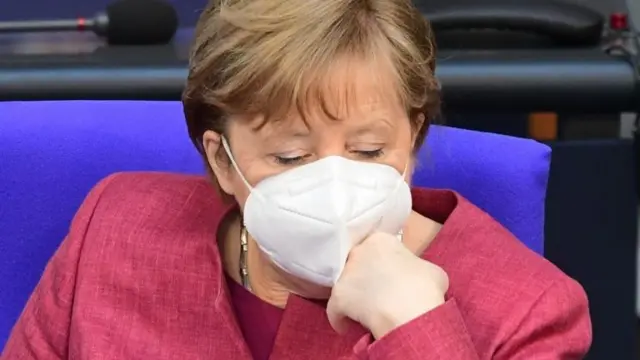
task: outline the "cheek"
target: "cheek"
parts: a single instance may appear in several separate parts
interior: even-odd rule
[[[239,166],[244,167],[243,173],[250,185],[255,187],[260,181],[270,176],[274,175],[267,166],[256,160],[247,161],[245,158],[243,164]],[[235,170],[229,180],[233,190],[234,197],[242,211],[251,192],[241,177]]]

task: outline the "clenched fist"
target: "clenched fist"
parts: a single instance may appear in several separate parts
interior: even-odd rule
[[[418,257],[406,248],[395,236],[376,232],[352,249],[343,272],[333,288],[327,307],[328,320],[337,332],[344,332],[348,319],[355,321],[368,329],[377,340],[394,329],[414,319],[444,303],[444,297],[449,285],[448,277],[443,269]]]

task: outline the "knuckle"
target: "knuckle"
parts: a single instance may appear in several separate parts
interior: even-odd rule
[[[349,258],[352,260],[360,257],[365,250],[364,245],[357,245],[350,250],[349,254]]]
[[[441,288],[442,290],[446,291],[449,287],[449,277],[447,273],[441,268],[440,267],[436,267],[436,277],[438,284]]]
[[[371,235],[367,240],[365,244],[374,249],[388,249],[390,245],[395,243],[389,240],[395,241],[395,237],[391,240],[392,235],[387,234],[378,232]]]
[[[339,290],[336,294],[332,290],[332,294],[330,299],[327,305],[329,307],[334,311],[337,312],[341,312],[344,307],[344,298]]]
[[[343,298],[344,293],[348,290],[349,282],[342,279],[342,281],[339,281],[335,283],[331,290],[331,296],[334,300],[339,301]]]
[[[426,262],[428,267],[428,271],[432,280],[437,287],[444,291],[448,290],[449,286],[449,277],[445,270],[438,266],[430,262]]]

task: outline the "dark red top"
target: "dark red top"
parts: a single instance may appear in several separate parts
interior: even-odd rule
[[[240,285],[227,275],[226,278],[229,290],[229,294],[234,307],[234,311],[241,331],[254,360],[268,360],[271,354],[280,322],[283,314],[283,310],[263,301]]]
[[[211,360],[252,360],[252,352],[264,358],[272,342],[270,360],[440,360],[549,360],[582,358],[589,347],[591,335],[587,298],[582,288],[550,263],[527,248],[487,214],[454,192],[414,188],[412,192],[414,210],[445,225],[421,257],[445,269],[450,281],[445,303],[375,341],[361,326],[352,326],[341,336],[330,327],[324,306],[294,295],[289,296],[273,342],[274,317],[266,305],[246,299],[235,304],[240,321],[236,318],[215,237],[222,220],[231,208],[223,203],[207,179],[203,177],[156,173],[132,173],[109,176],[91,192],[73,220],[67,237],[51,260],[12,333],[0,358],[4,360],[72,359],[79,360]],[[243,295],[233,295],[234,302]]]

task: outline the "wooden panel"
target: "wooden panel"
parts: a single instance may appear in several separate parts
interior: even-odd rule
[[[532,113],[529,115],[528,122],[529,136],[534,139],[543,141],[548,140],[555,140],[558,135],[558,115],[555,113]]]

